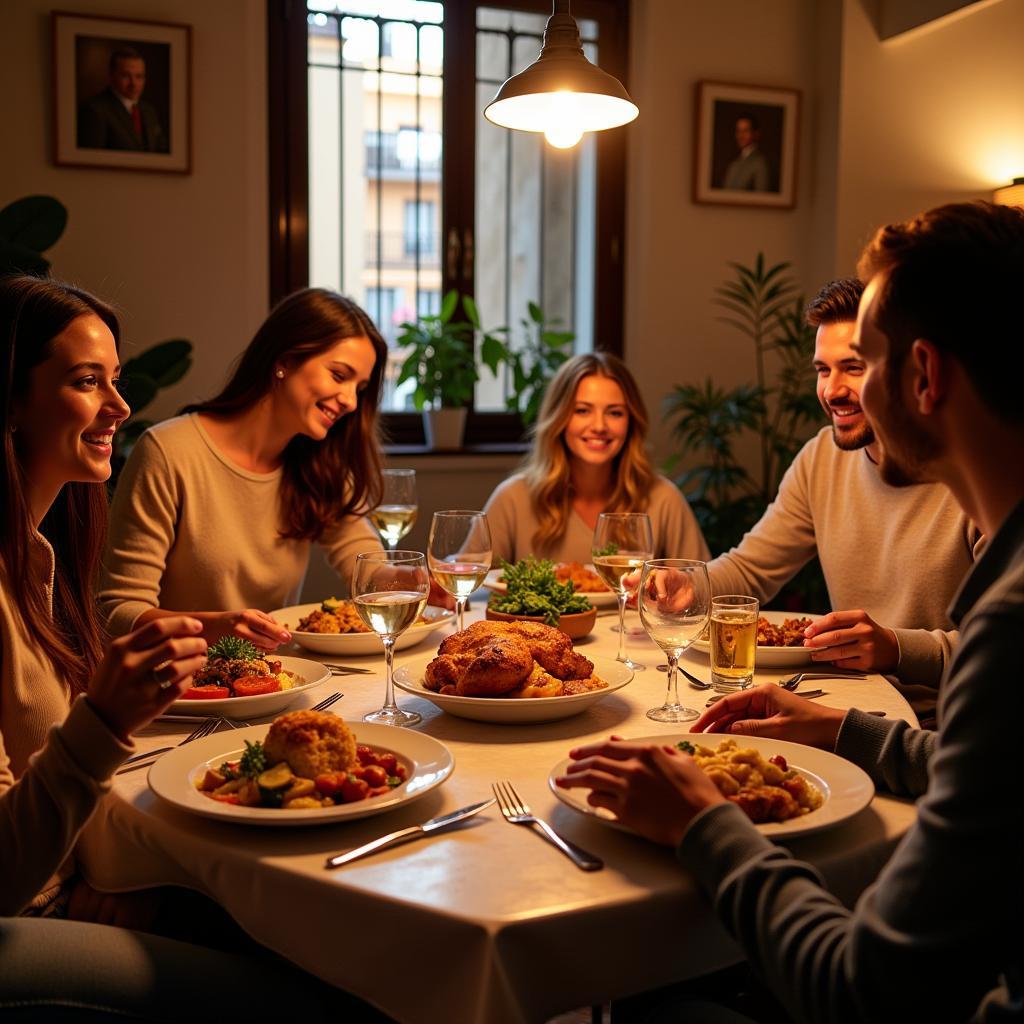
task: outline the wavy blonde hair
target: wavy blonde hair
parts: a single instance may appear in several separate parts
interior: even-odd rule
[[[621,359],[605,351],[577,355],[565,362],[549,383],[532,434],[533,447],[524,464],[523,472],[539,527],[531,540],[539,548],[561,537],[565,532],[571,510],[571,492],[569,454],[564,441],[564,432],[572,416],[579,384],[587,376],[601,376],[615,381],[622,390],[629,415],[628,434],[613,466],[615,488],[606,511],[645,511],[656,476],[645,448],[649,420],[645,406],[633,377]]]

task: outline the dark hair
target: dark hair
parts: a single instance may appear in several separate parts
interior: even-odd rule
[[[807,305],[804,311],[805,322],[810,326],[816,328],[825,325],[856,320],[859,302],[865,286],[858,278],[844,278],[831,281],[825,285]]]
[[[983,401],[999,416],[1018,423],[1024,420],[1024,405],[1020,402],[1019,381],[1024,343],[1019,294],[1024,275],[1024,209],[978,201],[952,204],[932,209],[908,221],[881,227],[862,254],[857,271],[865,282],[882,274],[875,310],[875,322],[888,339],[891,369],[901,366],[915,339],[926,339],[959,361]]]
[[[321,443],[303,435],[294,436],[285,449],[281,488],[282,538],[315,540],[350,514],[361,514],[378,504],[383,493],[378,415],[388,346],[367,314],[352,300],[326,289],[311,288],[295,292],[278,303],[243,352],[227,384],[215,398],[184,407],[180,413],[236,414],[245,411],[268,394],[275,383],[274,370],[280,364],[299,364],[323,352],[347,337],[366,336],[374,347],[376,364],[356,410],[334,425]]]
[[[108,71],[111,73],[116,72],[118,62],[122,60],[137,59],[144,60],[141,53],[133,47],[129,46],[123,46],[115,49],[111,54],[108,64]]]
[[[38,529],[54,549],[56,564],[51,613],[45,586],[29,570],[33,523],[26,493],[25,467],[19,452],[19,435],[13,430],[12,405],[27,394],[32,370],[51,356],[51,343],[73,320],[85,315],[96,315],[106,324],[119,346],[120,330],[115,311],[95,297],[66,283],[26,276],[0,278],[0,317],[6,349],[2,372],[0,414],[4,453],[0,459],[0,558],[26,630],[67,683],[73,696],[84,691],[102,655],[106,635],[95,600],[95,582],[106,532],[107,502],[104,484],[74,482],[63,485]]]

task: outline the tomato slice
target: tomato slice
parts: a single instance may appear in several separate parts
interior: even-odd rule
[[[233,689],[236,697],[244,697],[276,692],[281,689],[279,680],[272,676],[253,676],[240,677],[233,682]]]
[[[220,699],[229,698],[231,695],[229,688],[222,686],[208,685],[206,686],[192,687],[182,695],[182,699],[196,700],[211,699]]]

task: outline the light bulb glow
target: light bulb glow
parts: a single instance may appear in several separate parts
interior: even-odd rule
[[[549,102],[543,129],[546,140],[555,148],[566,149],[573,147],[580,141],[585,130],[585,124],[581,116],[580,105],[572,92],[560,91],[549,96]]]

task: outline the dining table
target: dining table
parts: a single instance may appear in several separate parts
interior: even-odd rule
[[[573,717],[545,723],[509,724],[467,720],[442,711],[428,700],[398,692],[399,704],[423,715],[415,729],[443,743],[454,757],[455,769],[442,786],[383,815],[301,828],[271,828],[206,819],[157,798],[143,770],[121,774],[77,847],[80,866],[94,887],[111,892],[166,885],[196,889],[222,905],[251,937],[316,976],[366,1000],[403,1024],[534,1024],[556,1014],[691,978],[737,962],[743,954],[718,921],[694,879],[676,860],[672,851],[567,807],[550,791],[549,772],[573,747],[615,734],[628,738],[680,734],[688,727],[651,722],[644,712],[664,700],[666,675],[657,670],[662,651],[631,628],[627,649],[646,665],[627,684]],[[914,803],[877,792],[867,807],[830,829],[785,841],[791,852],[815,866],[833,892],[849,906],[874,878],[914,819]],[[510,825],[495,806],[448,829],[329,870],[324,859],[397,830],[487,799],[496,781],[509,779],[532,809],[567,839],[604,860],[604,869],[584,872],[531,829]],[[292,709],[309,707],[335,689],[345,694],[331,709],[357,728],[364,714],[382,705],[384,655],[334,659],[294,650],[301,657],[349,663],[372,671],[338,676],[296,696]],[[810,683],[826,690],[819,702],[839,708],[859,707],[918,725],[912,708],[886,677],[868,675]],[[615,658],[617,616],[601,615],[591,636],[575,642],[579,653]],[[185,737],[187,722],[155,722],[135,738],[139,750],[161,747]],[[451,625],[395,656],[398,666],[430,657]],[[709,677],[707,656],[691,649],[680,663],[703,680]],[[682,680],[681,696],[702,710],[709,695]],[[758,667],[754,681],[777,680],[789,671]],[[222,728],[225,749],[231,749],[233,729]],[[476,607],[466,620],[483,617]]]

